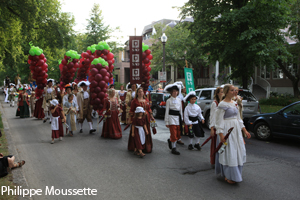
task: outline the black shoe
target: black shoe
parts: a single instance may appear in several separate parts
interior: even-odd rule
[[[172,149],[172,144],[170,140],[170,139],[167,140],[168,142],[169,149]]]
[[[51,121],[48,123],[51,124]]]
[[[189,143],[188,150],[193,150],[194,149],[192,144],[190,144]]]
[[[92,129],[88,132],[91,134],[94,132],[96,132],[96,129]]]
[[[176,155],[180,155],[180,152],[177,151],[176,148],[172,148],[172,152],[171,153]]]
[[[48,120],[43,120],[43,124],[44,123]]]
[[[82,129],[80,129],[79,133],[83,133]]]
[[[193,146],[199,150],[201,150],[200,144],[198,143]]]

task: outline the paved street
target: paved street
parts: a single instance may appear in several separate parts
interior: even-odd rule
[[[173,200],[190,199],[223,199],[271,199],[299,199],[298,194],[300,186],[300,158],[299,154],[300,146],[298,141],[283,139],[278,139],[268,142],[259,141],[254,138],[246,140],[247,156],[247,161],[243,169],[243,182],[231,186],[221,178],[216,176],[209,162],[209,144],[203,147],[202,151],[187,151],[188,138],[183,136],[184,146],[179,146],[180,156],[172,155],[168,149],[166,140],[169,136],[168,130],[165,126],[162,118],[156,120],[159,126],[157,134],[153,136],[153,152],[142,159],[127,151],[128,131],[123,132],[123,138],[119,140],[105,139],[100,138],[102,123],[98,126],[95,118],[94,127],[98,129],[95,135],[88,134],[88,125],[84,124],[84,133],[75,132],[74,137],[64,137],[63,141],[56,141],[55,144],[50,144],[51,138],[51,129],[49,124],[33,118],[21,119],[15,117],[16,107],[13,108],[3,102],[3,94],[0,99],[3,110],[2,117],[6,118],[9,129],[9,141],[17,151],[17,160],[27,160],[22,170],[28,184],[25,188],[45,190],[46,186],[58,189],[78,189],[89,188],[97,190],[97,196],[34,196],[33,199],[90,199],[113,200],[168,199]],[[209,130],[205,128],[207,138],[209,134]],[[20,172],[18,168],[14,173]],[[122,125],[122,130],[126,126]]]

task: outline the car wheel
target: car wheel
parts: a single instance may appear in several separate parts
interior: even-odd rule
[[[152,111],[153,116],[155,119],[158,115],[158,111],[157,108],[153,108]]]
[[[271,130],[269,126],[264,122],[261,122],[256,125],[255,124],[254,133],[256,137],[257,138],[261,140],[270,140],[272,137]]]
[[[207,128],[209,128],[210,122],[210,113],[211,112],[207,111],[208,112],[205,117],[205,124]]]

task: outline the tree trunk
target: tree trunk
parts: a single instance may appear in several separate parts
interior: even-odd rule
[[[299,90],[298,86],[299,80],[298,79],[294,81],[292,81],[293,88],[294,96],[296,98],[300,97],[299,96]]]

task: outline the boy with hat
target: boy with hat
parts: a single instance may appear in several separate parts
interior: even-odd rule
[[[200,143],[200,137],[204,137],[204,132],[200,123],[200,120],[204,125],[204,117],[203,119],[201,108],[196,104],[195,103],[197,100],[196,92],[192,91],[184,98],[185,103],[186,102],[191,102],[185,107],[184,114],[184,121],[187,126],[189,126],[189,131],[188,135],[190,139],[190,143],[188,147],[189,151],[194,149],[192,144],[194,136],[195,138],[196,136],[196,141],[194,147],[198,149],[199,150],[201,150]]]
[[[47,85],[44,89],[44,94],[43,103],[42,107],[44,110],[45,117],[43,122],[45,123],[49,117],[49,113],[50,115],[50,125],[52,120],[52,115],[50,111],[50,101],[56,97],[55,94],[55,90],[53,86],[54,79],[48,79],[47,81]]]
[[[178,93],[180,89],[180,86],[176,84],[171,84],[166,86],[164,90],[165,92],[169,92],[171,95],[169,99],[167,100],[166,105],[165,118],[164,118],[166,125],[166,127],[170,129],[170,139],[168,139],[168,144],[170,149],[172,149],[172,154],[179,155],[181,154],[176,149],[176,144],[179,139],[180,139],[180,135],[182,130],[182,123],[183,117],[181,100],[178,96]]]
[[[80,133],[83,133],[82,128],[84,120],[87,119],[90,129],[89,133],[91,134],[97,130],[92,128],[92,119],[91,115],[93,108],[90,104],[90,95],[88,90],[87,89],[88,84],[89,86],[89,82],[87,81],[82,81],[77,84],[82,88],[82,91],[77,94],[77,102],[79,113],[78,117],[78,121],[81,125]]]

